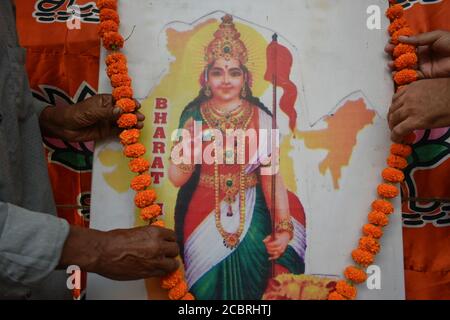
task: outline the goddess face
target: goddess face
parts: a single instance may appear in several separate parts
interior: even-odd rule
[[[223,58],[219,58],[213,64],[208,73],[208,84],[211,90],[214,99],[220,102],[232,102],[232,101],[240,98],[241,91],[245,84],[244,71],[241,69],[239,60],[233,58],[229,60]]]

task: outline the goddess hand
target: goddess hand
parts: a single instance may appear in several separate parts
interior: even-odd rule
[[[289,232],[281,232],[275,234],[275,239],[272,238],[272,235],[267,236],[263,241],[266,247],[267,251],[269,255],[269,260],[276,260],[280,258],[285,252],[288,245],[290,241],[290,236]]]

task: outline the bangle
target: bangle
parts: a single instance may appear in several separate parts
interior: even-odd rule
[[[294,235],[294,226],[292,221],[291,218],[289,218],[287,219],[282,220],[276,225],[275,232],[277,233],[288,232],[290,235],[290,240],[292,240]]]
[[[193,164],[186,164],[180,163],[182,164],[177,164],[176,167],[180,169],[183,173],[192,173],[194,171],[195,167],[195,165]]]

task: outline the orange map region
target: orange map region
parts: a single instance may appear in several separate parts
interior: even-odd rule
[[[329,170],[333,180],[333,185],[335,189],[339,189],[339,181],[341,177],[341,172],[343,167],[348,165],[357,142],[357,135],[367,126],[373,124],[375,112],[368,109],[363,98],[353,101],[349,100],[332,115],[328,116],[325,121],[329,125],[326,129],[311,131],[297,131],[297,137],[304,140],[306,147],[310,149],[324,149],[328,151],[328,155],[319,165],[320,174],[324,175]]]

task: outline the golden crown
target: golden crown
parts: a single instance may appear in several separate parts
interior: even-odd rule
[[[224,16],[218,30],[214,34],[214,40],[211,41],[205,51],[205,61],[209,64],[220,58],[224,58],[229,61],[232,58],[239,60],[241,64],[246,64],[248,60],[246,45],[240,39],[240,34],[235,27],[232,16],[228,14]]]

